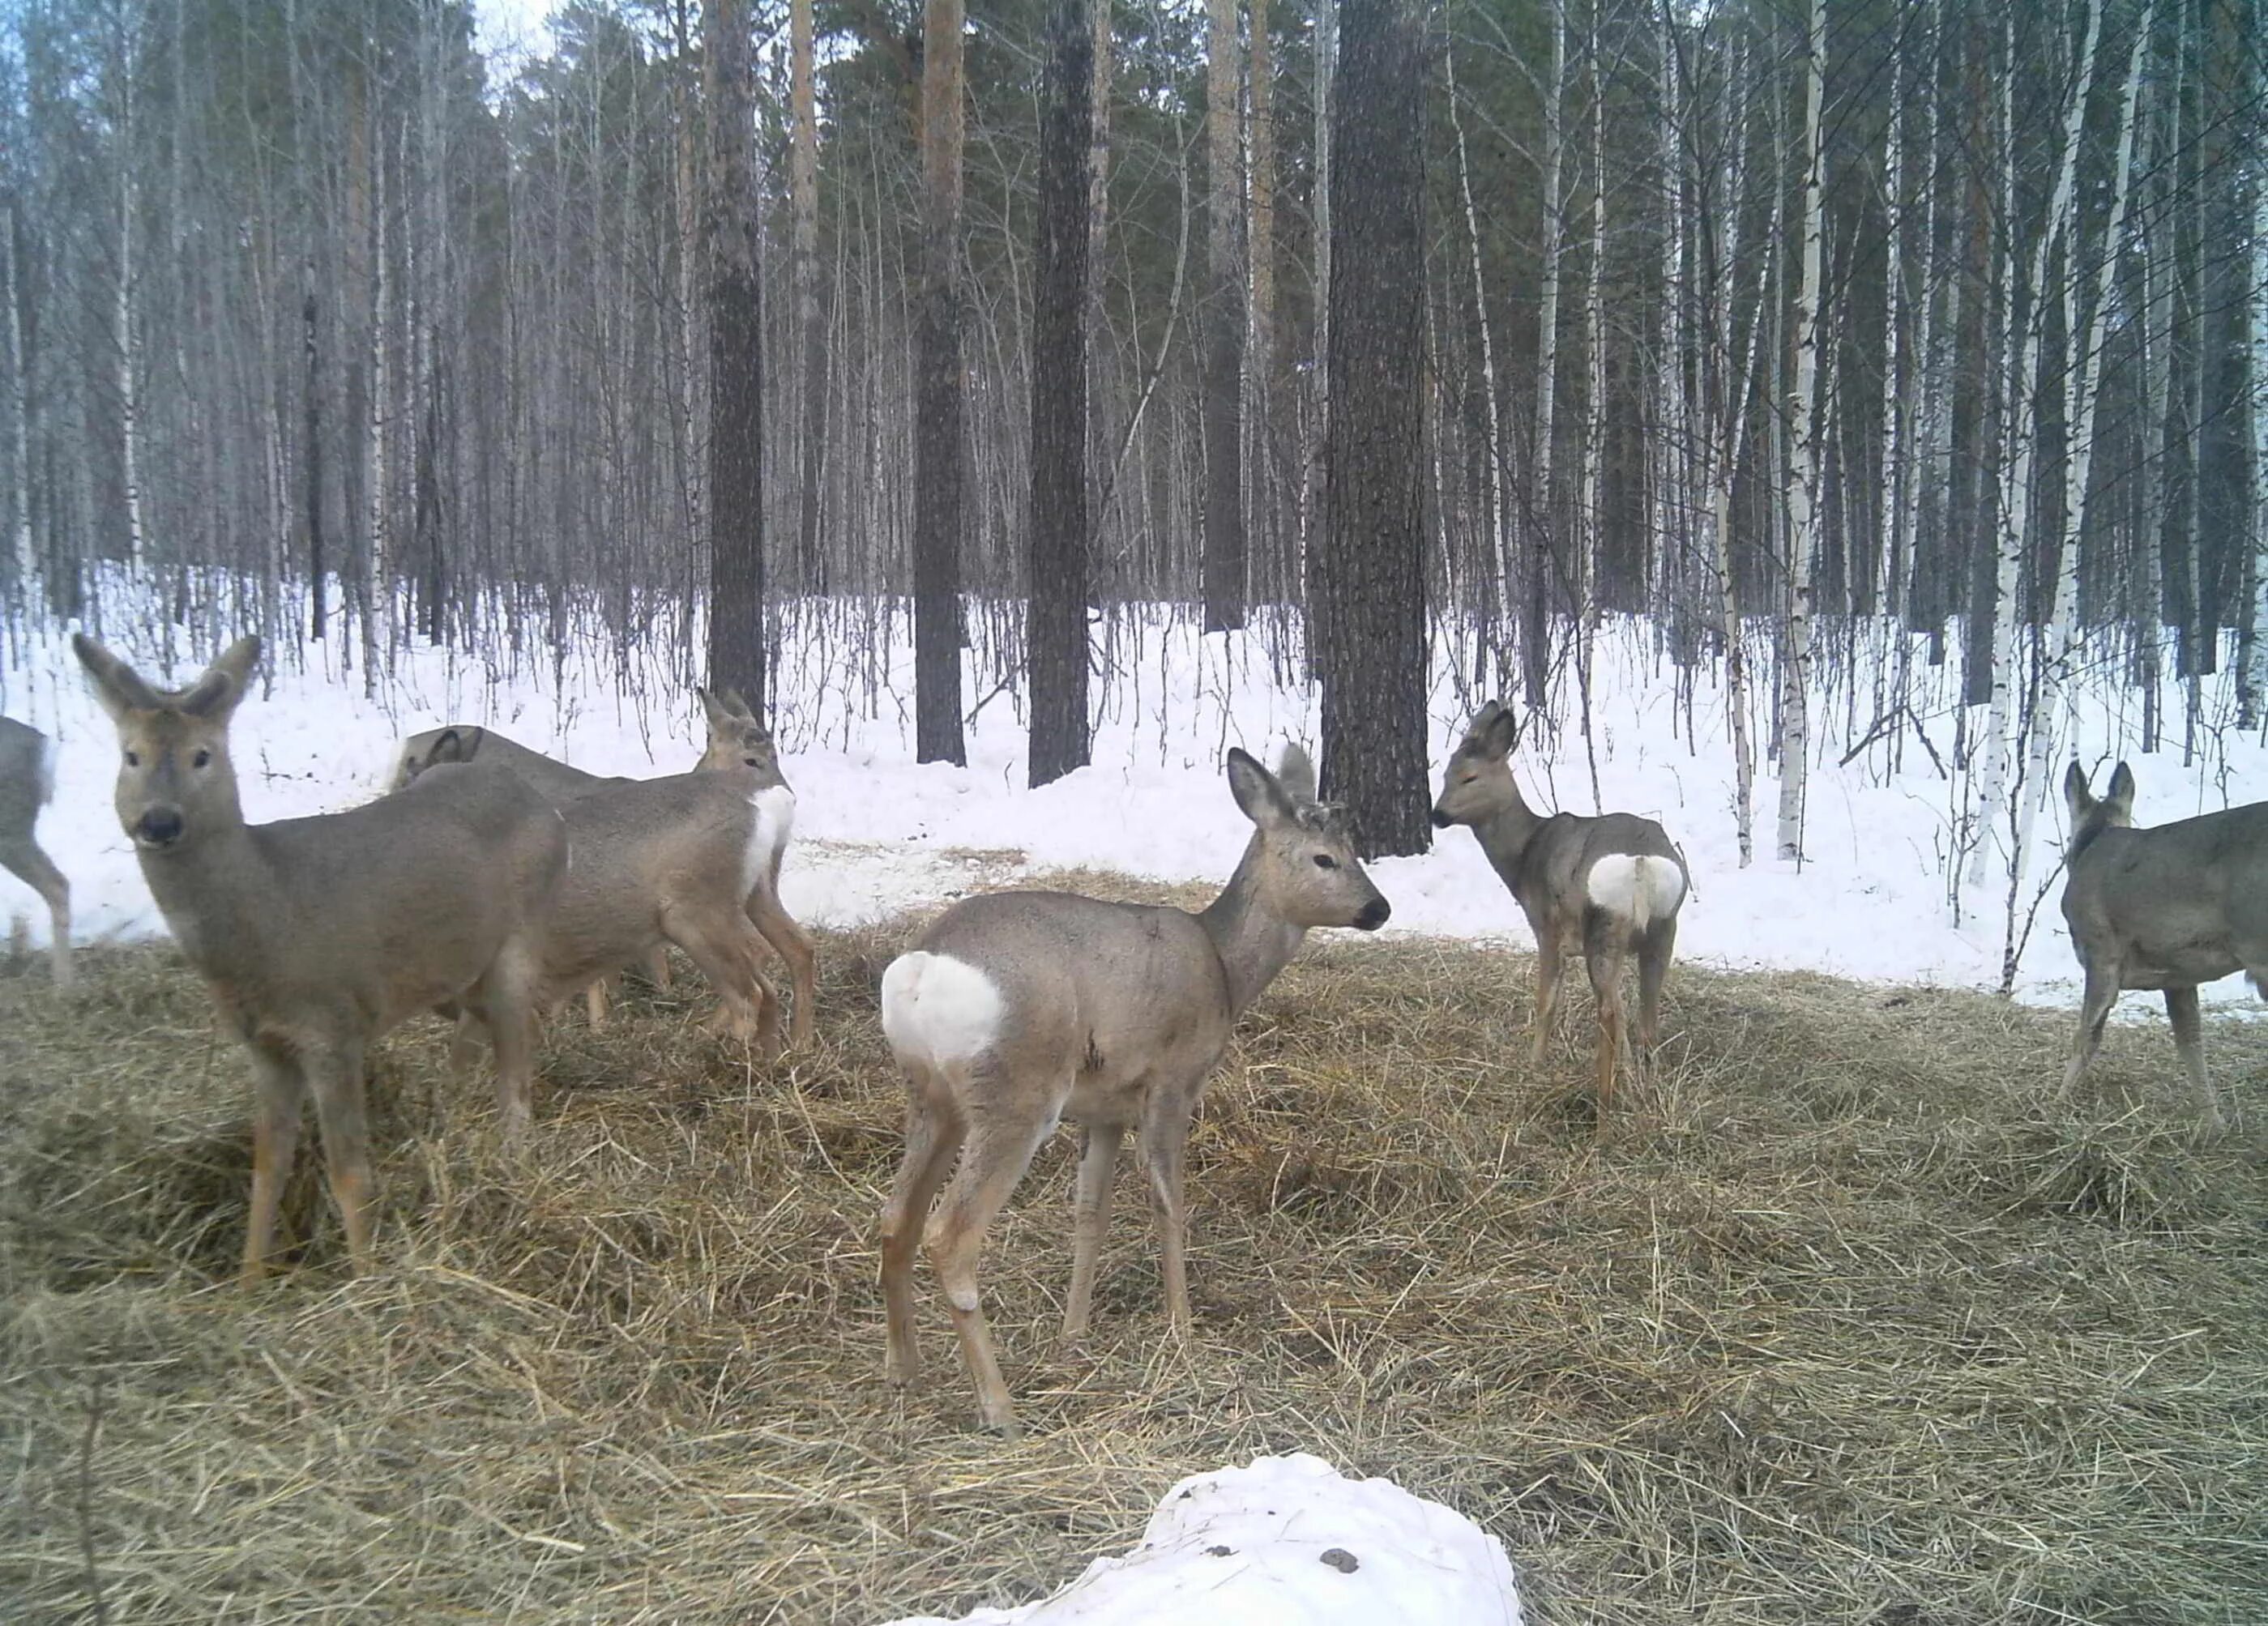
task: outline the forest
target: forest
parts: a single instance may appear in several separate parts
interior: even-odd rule
[[[1948,0],[1446,0],[1270,4],[991,0],[575,0],[526,48],[485,52],[463,0],[24,0],[0,34],[3,576],[12,626],[103,615],[106,582],[159,582],[172,624],[328,640],[373,689],[414,641],[496,651],[515,663],[585,636],[760,696],[786,627],[842,616],[849,651],[911,617],[923,760],[960,760],[964,695],[1011,687],[1030,709],[1035,784],[1086,760],[1086,679],[1112,618],[1160,602],[1262,636],[1278,663],[1322,683],[1325,791],[1348,804],[1370,851],[1422,846],[1425,673],[1517,697],[1540,729],[1580,727],[1600,627],[1630,616],[1733,736],[1744,854],[1756,776],[1781,765],[1766,850],[1795,857],[1821,708],[1886,761],[1917,736],[1916,669],[1949,668],[1964,852],[2015,840],[2078,692],[2138,691],[2142,749],[2194,752],[2232,682],[2237,727],[2261,720],[2261,570],[2262,25],[2244,0],[2079,0],[2042,8]]]

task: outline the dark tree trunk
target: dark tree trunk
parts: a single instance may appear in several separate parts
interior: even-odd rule
[[[1243,198],[1238,181],[1236,33],[1233,0],[1209,0],[1208,163],[1209,195],[1202,416],[1204,449],[1204,553],[1202,569],[1205,631],[1241,629],[1246,621],[1247,547],[1242,510],[1241,383],[1247,312],[1239,240]]]
[[[914,528],[917,761],[966,763],[959,676],[962,638],[960,555],[965,523],[964,409],[957,256],[961,191],[963,7],[961,0],[927,0],[923,59],[922,129],[925,210],[923,276],[917,327]]]
[[[1340,13],[1340,50],[1330,131],[1333,186],[1325,525],[1317,583],[1328,602],[1321,662],[1325,797],[1344,806],[1363,855],[1421,853],[1428,847],[1421,364],[1424,333],[1424,26],[1418,0],[1347,0]]]
[[[1088,9],[1108,0],[1056,0],[1050,13],[1047,85],[1041,121],[1033,334],[1032,450],[1027,648],[1031,703],[1029,784],[1037,788],[1088,762],[1086,622],[1089,523],[1086,477],[1086,285],[1089,269],[1088,173],[1093,43]]]
[[[302,314],[305,332],[305,497],[309,552],[310,585],[310,638],[320,641],[324,636],[327,606],[325,541],[323,526],[322,448],[320,421],[320,351],[315,267],[312,255],[305,261]]]
[[[751,120],[751,41],[744,0],[708,0],[704,19],[711,141],[706,189],[706,247],[709,279],[711,423],[707,481],[710,564],[708,680],[711,688],[738,688],[759,717],[769,715],[763,642],[762,329]]]

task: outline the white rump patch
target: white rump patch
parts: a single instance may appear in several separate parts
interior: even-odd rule
[[[978,968],[949,955],[915,950],[898,956],[886,970],[881,985],[881,1015],[886,1038],[901,1061],[942,1068],[982,1055],[998,1034],[1004,1002],[998,986]]]
[[[1610,915],[1629,922],[1635,930],[1644,931],[1653,922],[1673,915],[1686,890],[1683,876],[1675,861],[1663,857],[1611,854],[1595,861],[1587,877],[1586,887],[1590,901]]]
[[[795,796],[786,786],[777,784],[755,792],[747,798],[756,814],[744,857],[742,891],[744,897],[753,893],[760,880],[766,875],[792,835],[796,808]]]
[[[39,806],[45,806],[52,803],[55,786],[55,778],[59,745],[53,737],[42,737],[37,767],[37,801]]]

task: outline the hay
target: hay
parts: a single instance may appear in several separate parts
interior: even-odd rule
[[[819,1046],[773,1071],[696,1027],[701,990],[633,991],[606,1034],[565,1019],[547,1039],[536,1145],[516,1163],[494,1145],[488,1100],[447,1082],[438,1023],[405,1029],[376,1058],[386,1269],[350,1281],[308,1159],[291,1199],[298,1269],[247,1299],[225,1285],[244,1218],[247,1090],[191,978],[164,949],[89,953],[82,997],[59,1008],[35,967],[0,979],[0,1441],[11,1481],[0,1549],[0,1616],[38,1620],[167,1618],[863,1621],[1035,1597],[1135,1539],[1154,1497],[1183,1472],[1301,1447],[1453,1505],[1505,1538],[1541,1622],[2244,1622],[2268,1613],[2268,1174],[2257,1137],[2193,1144],[2164,1028],[2115,1031],[2082,1115],[2057,1116],[2049,1093],[2069,1021],[1964,995],[1680,970],[1672,980],[1663,1063],[1593,1143],[1580,999],[1542,1078],[1526,1071],[1527,958],[1422,941],[1319,943],[1250,1014],[1191,1144],[1193,1335],[1167,1337],[1138,1171],[1128,1169],[1085,1347],[1054,1343],[1068,1270],[1069,1136],[1049,1144],[993,1237],[986,1286],[1027,1438],[1008,1446],[980,1434],[934,1285],[923,1272],[928,1387],[902,1398],[882,1384],[873,1221],[898,1153],[900,1099],[873,1016],[874,981],[907,926],[824,938]],[[2257,1118],[2268,1028],[2219,1024],[2207,1053]]]

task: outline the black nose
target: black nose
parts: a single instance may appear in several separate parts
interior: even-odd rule
[[[1367,931],[1375,930],[1389,918],[1391,911],[1390,904],[1381,894],[1365,906],[1353,923],[1358,929]]]
[[[1431,811],[1430,817],[1432,826],[1437,828],[1446,828],[1450,827],[1452,820],[1437,806]]]
[[[184,821],[179,809],[158,806],[145,811],[139,820],[135,832],[137,841],[147,846],[166,847],[179,842],[184,831]]]

